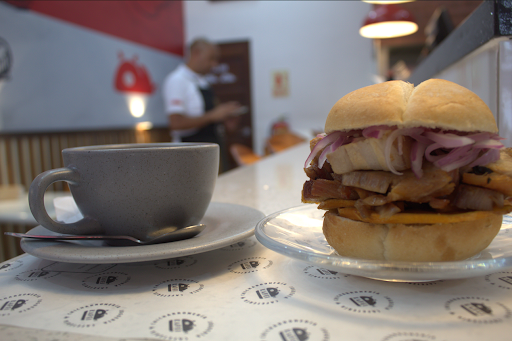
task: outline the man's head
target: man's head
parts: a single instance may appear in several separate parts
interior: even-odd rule
[[[206,74],[210,72],[212,68],[218,64],[220,52],[217,46],[209,41],[203,38],[199,38],[192,42],[189,48],[189,52],[187,64],[192,70],[200,74]]]

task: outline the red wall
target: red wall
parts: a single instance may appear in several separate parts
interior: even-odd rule
[[[183,56],[184,50],[183,7],[182,1],[68,1],[22,1],[12,0],[7,2],[18,7],[24,8],[101,32],[177,55]]]

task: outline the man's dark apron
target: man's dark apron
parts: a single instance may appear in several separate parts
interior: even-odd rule
[[[210,142],[220,144],[220,139],[217,133],[217,124],[210,124],[203,127],[196,133],[190,136],[182,137],[182,142]],[[214,94],[212,89],[209,87],[205,89],[199,88],[199,89],[203,98],[204,104],[204,108],[205,112],[212,110],[215,106],[214,101]]]

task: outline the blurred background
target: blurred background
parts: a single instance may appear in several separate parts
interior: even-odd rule
[[[511,71],[509,37],[510,23],[500,28],[496,21],[511,15],[506,1],[404,1],[377,3],[370,1],[10,1],[0,1],[0,188],[0,199],[8,200],[23,196],[35,176],[45,170],[62,166],[60,150],[74,146],[116,143],[170,142],[168,118],[164,109],[161,89],[164,78],[184,61],[187,44],[197,37],[205,37],[219,45],[221,53],[219,64],[206,76],[221,101],[236,100],[249,109],[238,117],[238,129],[223,132],[224,158],[221,173],[255,162],[299,143],[304,143],[323,130],[323,124],[331,107],[339,98],[358,88],[391,79],[408,80],[416,84],[427,78],[436,77],[452,80],[473,90],[490,106],[499,122],[501,130],[508,134],[510,99],[506,94],[506,81],[498,75]],[[396,33],[381,25],[391,23],[407,24]],[[52,186],[55,191],[67,190],[64,184],[58,183]]]

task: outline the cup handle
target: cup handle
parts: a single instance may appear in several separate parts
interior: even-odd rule
[[[53,183],[59,181],[65,181],[72,184],[78,184],[80,179],[80,175],[77,171],[70,168],[65,167],[47,171],[40,174],[33,180],[29,190],[29,205],[32,213],[37,222],[47,229],[57,233],[68,234],[96,234],[104,232],[97,221],[89,217],[85,217],[77,222],[69,223],[62,223],[54,221],[48,214],[45,208],[44,201],[44,195],[48,187]]]

